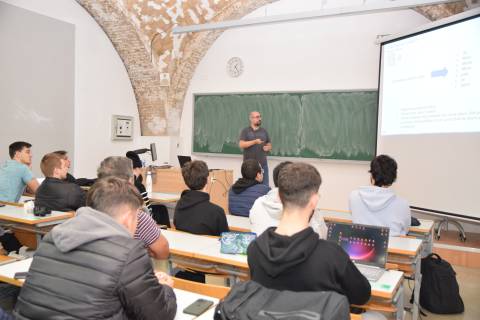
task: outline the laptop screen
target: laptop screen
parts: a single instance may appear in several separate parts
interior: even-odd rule
[[[182,167],[187,163],[192,161],[192,160],[190,156],[186,156],[178,155],[177,157],[179,161],[180,167]]]
[[[329,223],[328,230],[327,240],[334,242],[341,246],[354,262],[380,267],[384,268],[386,262],[389,234],[389,228],[345,223]]]

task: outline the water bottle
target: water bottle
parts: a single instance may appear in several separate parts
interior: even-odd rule
[[[153,197],[152,196],[152,187],[153,189],[152,175],[151,171],[149,171],[147,172],[146,183],[146,190],[149,198]]]

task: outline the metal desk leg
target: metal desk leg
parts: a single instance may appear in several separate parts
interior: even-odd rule
[[[396,310],[395,319],[398,320],[403,320],[404,318],[404,291],[403,280],[401,285],[400,285],[398,290],[392,301],[394,306],[395,306],[397,311]]]
[[[174,276],[173,272],[174,272],[173,264],[171,259],[169,257],[168,262],[168,273],[170,276]]]
[[[412,320],[416,320],[418,319],[419,311],[419,298],[421,287],[421,258],[418,254],[414,262],[415,269],[415,273],[414,278],[415,276],[414,285],[414,302],[412,316]]]

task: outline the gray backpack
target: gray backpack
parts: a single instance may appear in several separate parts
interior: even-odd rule
[[[250,320],[254,319],[309,320],[335,320],[350,319],[349,306],[348,299],[344,296],[335,292],[306,292],[282,291],[272,289],[268,289],[253,281],[247,281],[235,285],[227,296],[217,307],[215,311],[215,320]]]

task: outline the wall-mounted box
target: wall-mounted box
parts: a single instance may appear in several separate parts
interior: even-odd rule
[[[131,116],[112,115],[112,140],[132,140],[133,138],[133,117]]]

